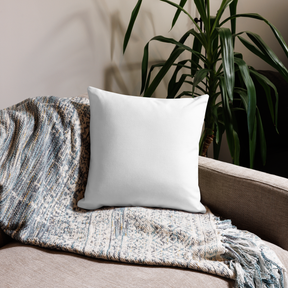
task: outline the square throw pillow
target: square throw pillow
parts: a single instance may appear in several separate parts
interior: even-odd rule
[[[90,128],[91,150],[89,173],[84,198],[78,201],[78,207],[91,210],[106,206],[138,206],[167,208],[195,212],[205,213],[205,208],[200,201],[200,192],[198,184],[198,160],[199,142],[208,99],[208,95],[193,98],[171,99],[150,98],[135,96],[128,96],[105,91],[89,86],[88,91],[90,102]]]

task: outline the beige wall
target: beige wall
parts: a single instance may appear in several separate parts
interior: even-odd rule
[[[137,1],[109,0],[24,0],[0,0],[1,5],[0,14],[0,33],[1,37],[0,46],[0,109],[11,105],[29,97],[44,95],[52,95],[62,97],[76,96],[86,92],[86,88],[90,85],[113,91],[138,95],[140,87],[140,64],[145,43],[155,34],[163,34],[169,32],[171,19],[175,9],[157,0],[145,0],[130,44],[124,57],[122,53],[122,45],[125,31],[132,9]],[[167,56],[167,49],[162,45],[157,48],[153,45],[151,51],[152,60]],[[179,37],[182,28],[188,29],[188,20],[184,17],[180,24],[168,34],[172,37]],[[152,13],[152,6],[158,14]],[[166,96],[159,92],[158,96]],[[188,9],[193,12],[191,5]]]
[[[177,38],[181,35],[183,30],[189,29],[189,21],[185,16],[176,28],[169,32],[170,22],[175,9],[157,0],[143,0],[144,5],[135,27],[132,39],[126,54],[122,56],[122,41],[131,11],[136,1],[104,0],[24,0],[0,0],[1,5],[0,14],[0,76],[0,109],[18,102],[26,98],[42,95],[53,95],[61,97],[75,96],[86,92],[87,85],[92,85],[112,91],[138,95],[140,84],[140,63],[145,42],[156,34],[164,34],[168,36]],[[238,12],[257,12],[271,20],[283,34],[288,42],[287,16],[285,14],[288,9],[288,0],[282,0],[267,1],[262,0],[240,0]],[[272,34],[265,25],[256,21],[245,20],[239,22],[238,30],[252,30],[260,34],[280,56],[281,60],[288,66],[287,58],[281,53],[278,44],[274,42]],[[154,60],[163,58],[169,51],[166,45],[151,45],[150,55]],[[267,65],[248,53],[243,53],[246,61],[257,68],[266,69]],[[216,13],[220,0],[211,0],[212,13]],[[156,96],[165,98],[165,82]],[[193,5],[190,3],[189,11],[193,13]],[[240,43],[237,48],[240,52],[243,48]]]
[[[145,43],[154,35],[159,34],[179,38],[185,30],[189,28],[190,23],[185,16],[173,30],[169,32],[171,18],[174,12],[173,8],[158,0],[143,0],[144,5],[136,24],[132,38],[126,54],[122,56],[122,42],[130,14],[137,0],[24,0],[0,0],[1,7],[0,12],[0,109],[4,108],[30,97],[45,95],[52,95],[60,97],[70,97],[85,93],[88,85],[116,92],[138,95],[140,86],[140,64]],[[288,18],[286,14],[288,10],[288,0],[239,0],[238,13],[256,12],[262,15],[276,25],[288,43]],[[243,20],[238,22],[238,31],[250,30],[260,34],[278,54],[288,68],[288,60],[280,50],[267,26],[254,20]],[[150,55],[153,60],[163,59],[170,52],[166,45],[151,45]],[[267,65],[245,51],[244,57],[247,62],[259,69],[268,69]],[[212,13],[215,14],[221,2],[220,0],[211,0]],[[222,160],[229,161],[229,153],[224,145],[220,155]],[[165,98],[165,89],[167,83],[163,83],[156,96]],[[194,8],[191,3],[187,10],[195,16]],[[240,43],[236,48],[240,53],[243,49]]]

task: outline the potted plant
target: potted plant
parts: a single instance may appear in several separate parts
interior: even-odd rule
[[[288,57],[288,48],[279,31],[268,21],[258,14],[253,13],[245,14],[236,14],[237,0],[222,0],[216,16],[210,16],[210,0],[193,0],[204,25],[204,30],[201,29],[196,21],[184,8],[187,0],[181,0],[179,4],[166,0],[159,0],[175,7],[176,11],[171,26],[171,30],[182,12],[189,18],[194,27],[182,35],[179,40],[156,35],[146,44],[142,61],[142,80],[141,95],[148,97],[152,96],[155,90],[170,69],[174,70],[169,81],[167,98],[177,98],[185,96],[196,97],[202,94],[209,94],[209,99],[205,119],[205,125],[199,146],[200,155],[206,155],[208,146],[213,142],[214,158],[218,159],[223,132],[226,131],[227,140],[233,163],[239,165],[240,145],[237,126],[236,111],[240,109],[247,113],[247,127],[249,138],[250,167],[253,167],[253,161],[255,153],[256,139],[261,142],[261,154],[263,163],[265,163],[266,155],[266,142],[259,109],[257,108],[255,87],[251,76],[262,85],[265,91],[272,120],[277,130],[277,118],[278,96],[276,87],[267,78],[260,74],[252,67],[247,65],[241,54],[234,51],[235,41],[241,41],[244,46],[279,72],[288,82],[288,71],[275,54],[264,42],[260,36],[252,32],[245,31],[236,33],[236,19],[241,18],[250,18],[265,22],[273,32],[277,40]],[[171,53],[166,61],[155,64],[148,69],[149,51],[149,45],[151,41],[160,41],[172,46]],[[123,52],[125,52],[136,19],[141,6],[142,0],[138,0],[131,16],[124,40]],[[185,51],[189,53],[189,58],[180,61],[179,56]],[[230,10],[230,16],[225,19],[221,19],[226,8]],[[189,37],[193,37],[192,48],[186,44]],[[190,85],[189,91],[183,89],[183,83]],[[271,91],[275,90],[275,99],[272,99]],[[227,22],[231,24],[231,28],[224,27]],[[150,73],[157,67],[157,73]],[[235,77],[240,84],[235,85]],[[243,35],[249,36],[244,39]]]

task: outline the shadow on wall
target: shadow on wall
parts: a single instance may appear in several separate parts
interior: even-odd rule
[[[65,18],[55,26],[43,37],[42,41],[38,41],[37,45],[26,60],[25,66],[30,68],[33,71],[39,71],[42,73],[36,77],[31,77],[30,80],[34,82],[29,85],[39,86],[38,81],[43,87],[44,83],[48,91],[50,87],[58,87],[71,85],[71,81],[77,81],[80,75],[87,75],[93,71],[89,70],[89,66],[88,64],[95,61],[95,57],[94,52],[97,48],[97,44],[95,40],[93,28],[93,23],[91,23],[91,18],[88,11],[82,10]],[[79,40],[76,44],[72,35],[74,31],[82,36],[78,36]],[[44,78],[45,82],[39,81],[38,77]],[[59,55],[63,55],[61,61],[59,61]]]
[[[108,91],[111,91],[116,92],[124,94],[128,95],[131,94],[131,83],[127,83],[127,82],[123,76],[123,72],[133,75],[133,71],[139,71],[139,67],[140,63],[134,63],[136,64],[131,64],[121,68],[121,71],[119,68],[116,64],[112,65],[105,69],[104,76],[104,89]],[[119,89],[115,89],[114,84],[115,83]]]
[[[95,1],[93,2],[100,16],[105,22],[106,31],[110,41],[109,45],[110,63],[106,62],[104,76],[104,89],[111,91],[133,95],[139,95],[141,84],[141,62],[145,45],[154,35],[163,35],[169,37],[180,37],[182,34],[183,27],[190,25],[184,16],[178,26],[176,25],[170,32],[171,20],[176,10],[162,2],[156,3],[150,0],[143,3],[141,10],[134,27],[125,55],[123,55],[123,43],[125,34],[131,14],[135,3],[125,4],[125,10],[121,7],[110,6],[109,2],[105,2]],[[164,45],[155,41],[149,48],[149,54],[150,64],[155,64],[166,59],[171,52],[174,46]],[[168,77],[160,85],[156,92],[153,96],[163,98],[167,95]],[[149,4],[157,4],[162,8],[157,17]],[[168,75],[173,74],[169,70]],[[189,9],[193,9],[190,4]]]
[[[141,76],[141,70],[140,72],[141,62],[134,63],[129,63],[121,66],[121,70],[117,64],[112,64],[108,66],[105,70],[104,75],[104,89],[108,91],[112,91],[116,93],[120,93],[128,95],[140,96]],[[164,79],[161,84],[154,93],[152,97],[161,98],[166,98],[167,94],[166,88],[168,85],[168,80]],[[161,60],[157,61],[150,62],[151,65],[158,63]]]
[[[112,61],[117,47],[121,47],[121,52],[122,54],[122,50],[124,38],[127,27],[127,25],[124,25],[122,20],[121,19],[120,11],[118,10],[111,14],[111,29],[110,50],[111,48],[110,55]],[[155,24],[154,22],[152,13],[148,11],[145,11],[145,17],[149,19],[148,20],[147,23],[151,23],[151,26],[153,30],[153,35],[156,35]],[[140,37],[135,36],[132,32],[131,37],[131,42],[133,42],[138,41]]]
[[[102,22],[106,28],[110,27],[110,31],[107,34],[108,38],[110,34],[110,57],[112,61],[115,56],[115,53],[119,53],[120,59],[122,55],[123,57],[122,51],[124,36],[128,25],[128,21],[133,8],[135,4],[132,3],[128,5],[126,4],[117,8],[116,9],[114,4],[113,7],[109,7],[108,2],[96,0],[94,0],[93,3],[96,8],[97,13],[101,18]],[[152,35],[156,35],[155,21],[154,20],[153,15],[150,10],[145,9],[145,5],[143,2],[141,13],[137,20],[138,30],[144,32],[148,30],[152,29]],[[134,31],[131,36],[131,42],[139,42],[142,38],[143,35],[139,36],[138,37]],[[138,54],[138,51],[134,51],[135,54]],[[124,22],[122,19],[125,19],[125,24]],[[118,56],[116,59],[119,60]],[[134,30],[137,30],[135,27]],[[126,7],[126,9],[122,9]],[[149,29],[146,28],[149,27]]]

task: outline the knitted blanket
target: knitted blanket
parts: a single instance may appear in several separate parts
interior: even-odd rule
[[[125,262],[152,265],[165,265],[199,270],[235,280],[235,287],[285,287],[284,268],[272,250],[265,246],[258,237],[248,232],[241,231],[231,225],[230,220],[222,221],[213,215],[207,207],[207,214],[196,214],[166,209],[155,209],[139,207],[116,208],[112,207],[89,211],[78,208],[77,203],[83,196],[88,175],[90,151],[89,128],[89,100],[84,98],[64,99],[53,97],[38,97],[32,99],[28,99],[14,106],[0,111],[0,227],[10,236],[24,243],[82,254],[87,256]]]

